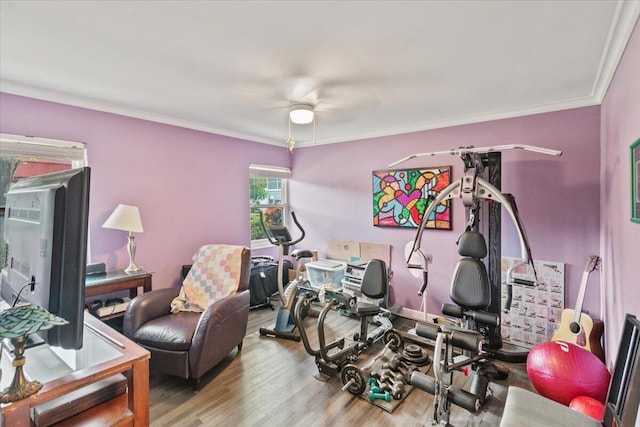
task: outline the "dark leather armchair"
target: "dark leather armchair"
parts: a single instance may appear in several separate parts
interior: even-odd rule
[[[183,311],[171,314],[171,301],[180,294],[180,288],[161,289],[145,293],[133,299],[125,313],[123,325],[124,335],[133,340],[151,352],[150,368],[171,375],[194,380],[194,391],[198,390],[201,376],[220,362],[236,347],[241,351],[243,339],[246,333],[250,301],[248,287],[250,275],[251,257],[249,248],[243,248],[241,256],[241,270],[238,288],[236,292],[213,303],[202,312],[191,312]]]

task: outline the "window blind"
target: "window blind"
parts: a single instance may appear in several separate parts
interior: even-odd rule
[[[267,177],[280,178],[291,178],[291,170],[288,168],[276,166],[261,165],[255,164],[250,164],[249,168],[251,176]]]
[[[82,165],[85,163],[85,144],[76,142],[65,141],[30,137],[6,134],[0,134],[0,156],[28,158],[32,161],[45,160],[49,161],[53,160],[64,161],[68,161]]]

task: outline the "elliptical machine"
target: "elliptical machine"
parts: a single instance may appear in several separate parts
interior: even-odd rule
[[[281,303],[281,305],[278,311],[275,325],[273,329],[265,328],[259,328],[260,335],[297,341],[301,340],[300,335],[295,333],[296,323],[293,314],[293,307],[296,298],[298,287],[305,284],[306,280],[302,278],[300,272],[301,260],[305,258],[313,258],[313,253],[308,250],[293,250],[290,255],[296,259],[296,278],[288,284],[285,291],[283,280],[283,270],[284,256],[289,254],[289,248],[303,240],[305,236],[305,231],[298,221],[295,212],[290,212],[293,220],[301,234],[296,240],[293,240],[289,231],[286,226],[273,225],[267,227],[262,216],[260,216],[261,224],[265,232],[270,243],[279,247],[278,270],[278,293]]]

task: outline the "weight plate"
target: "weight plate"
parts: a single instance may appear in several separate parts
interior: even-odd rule
[[[396,351],[400,350],[403,346],[403,339],[399,333],[392,329],[385,332],[384,337],[384,341],[386,345],[391,341],[390,348],[392,351]]]
[[[351,394],[355,395],[359,395],[363,393],[366,388],[367,382],[363,373],[358,367],[352,364],[348,364],[342,369],[341,374],[341,378],[343,385],[347,385],[351,380],[351,383],[347,389]]]

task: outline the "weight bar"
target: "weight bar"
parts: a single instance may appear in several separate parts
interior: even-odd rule
[[[496,314],[484,311],[463,310],[463,308],[453,304],[445,303],[442,307],[442,313],[445,315],[452,316],[458,318],[468,317],[474,320],[475,322],[490,326],[498,327],[500,324],[500,317]]]

